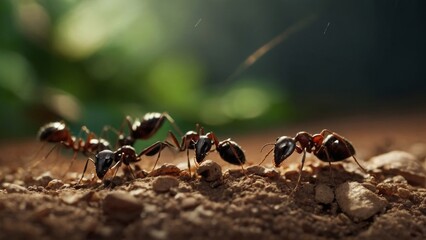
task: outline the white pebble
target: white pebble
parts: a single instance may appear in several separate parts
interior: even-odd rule
[[[201,175],[202,179],[203,179],[208,182],[211,182],[219,180],[222,176],[222,170],[220,165],[215,162],[211,160],[207,160],[200,164],[200,165],[198,169],[197,170],[197,174],[200,175]]]
[[[172,176],[159,176],[153,181],[152,186],[154,191],[157,192],[161,193],[168,192],[171,188],[176,187],[180,184],[179,183],[178,179]]]
[[[356,221],[368,219],[385,208],[387,204],[387,200],[380,197],[366,188],[361,184],[357,182],[345,182],[337,187],[336,192],[336,199],[339,205],[343,212]]]
[[[369,169],[374,171],[381,170],[386,174],[395,175],[393,176],[399,175],[403,176],[410,184],[425,186],[426,184],[426,171],[419,160],[413,155],[409,153],[401,151],[394,151],[387,153],[371,158],[370,161]]]

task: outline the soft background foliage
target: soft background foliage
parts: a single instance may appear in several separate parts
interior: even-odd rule
[[[76,134],[83,123],[97,133],[107,124],[119,127],[125,115],[139,117],[149,111],[167,111],[174,117],[184,131],[194,128],[195,123],[200,123],[217,132],[230,131],[256,131],[314,118],[324,118],[356,113],[365,113],[423,106],[426,98],[425,1],[307,1],[187,0],[175,1],[141,0],[6,0],[0,2],[0,138],[13,137],[33,137],[42,123],[63,119],[68,122]]]

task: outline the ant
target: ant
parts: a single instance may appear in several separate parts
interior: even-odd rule
[[[85,165],[82,175],[78,183],[80,183],[86,171],[89,160],[94,163],[97,175],[99,179],[103,179],[103,178],[109,169],[116,169],[114,176],[115,176],[119,168],[122,164],[126,165],[130,171],[133,177],[135,178],[133,171],[130,166],[130,163],[139,162],[143,155],[152,156],[158,153],[158,154],[166,147],[170,147],[172,146],[165,142],[158,142],[143,150],[137,155],[135,150],[132,146],[128,145],[122,146],[115,151],[108,149],[103,150],[98,152],[95,156],[95,160],[88,158]],[[156,160],[158,161],[159,156]]]
[[[104,131],[111,129],[117,133],[118,137],[117,143],[118,147],[129,146],[134,146],[136,140],[141,139],[145,140],[151,138],[162,126],[166,119],[179,134],[183,134],[179,128],[175,123],[174,119],[166,112],[161,113],[155,112],[145,113],[141,121],[137,118],[133,121],[130,116],[126,116],[126,117],[119,131],[109,126],[105,127]],[[161,152],[165,147],[170,146],[170,143],[157,141],[155,143],[143,150],[141,154],[147,156],[153,156],[158,153],[157,159],[154,165],[153,169],[155,169],[157,163],[160,157]],[[127,137],[122,130],[126,122],[129,129],[129,134]]]
[[[99,179],[103,179],[108,170],[116,168],[114,175],[115,176],[118,170],[122,163],[127,166],[134,177],[133,172],[130,167],[130,163],[141,161],[140,156],[136,155],[136,151],[131,145],[126,145],[121,147],[114,151],[107,149],[98,152],[95,156],[95,160],[89,157],[86,162],[82,176],[79,181],[80,184],[87,169],[88,161],[92,161],[95,165],[96,173]]]
[[[326,129],[321,131],[321,133],[312,135],[306,132],[302,131],[296,134],[294,138],[283,136],[277,138],[275,143],[271,143],[265,144],[262,148],[269,145],[275,145],[267,154],[259,165],[263,163],[270,153],[274,150],[274,159],[275,167],[279,167],[281,163],[291,155],[295,151],[300,154],[303,152],[302,161],[296,186],[293,190],[293,192],[297,189],[300,183],[302,174],[302,170],[305,162],[306,152],[312,153],[320,160],[329,163],[331,177],[332,175],[331,162],[336,162],[341,161],[349,157],[352,157],[360,168],[366,173],[368,172],[359,163],[355,157],[355,150],[352,144],[345,138],[336,133]]]
[[[41,127],[37,135],[39,140],[39,141],[49,143],[57,143],[48,153],[45,157],[34,163],[31,168],[33,168],[39,164],[42,160],[47,158],[50,154],[56,147],[61,146],[73,150],[74,154],[69,168],[71,168],[72,164],[78,153],[78,152],[82,152],[86,156],[90,155],[102,150],[111,149],[108,141],[102,138],[97,138],[95,134],[89,131],[87,127],[83,126],[80,131],[84,131],[87,135],[86,141],[85,139],[73,137],[70,130],[63,121],[58,122],[52,122],[48,123]]]
[[[230,139],[219,141],[215,134],[212,132],[204,133],[204,128],[197,125],[197,131],[188,131],[186,134],[182,136],[180,144],[177,138],[173,133],[169,131],[169,135],[172,139],[172,143],[166,142],[166,146],[172,146],[179,151],[187,151],[188,164],[188,168],[191,175],[189,156],[189,150],[195,150],[195,158],[197,165],[204,161],[205,158],[210,151],[217,151],[222,159],[227,162],[231,164],[243,166],[246,160],[244,152],[240,146],[235,142]],[[210,150],[214,144],[215,148],[214,150]]]
[[[161,113],[155,112],[150,112],[152,113],[147,113],[143,116],[142,120],[137,119],[137,118],[133,121],[131,117],[129,116],[126,117],[120,129],[120,131],[116,131],[118,135],[118,143],[119,147],[127,145],[133,146],[135,144],[136,140],[141,139],[145,140],[151,138],[162,126],[165,120],[167,120],[179,134],[182,134],[181,130],[177,126],[173,118],[166,112]],[[124,135],[122,129],[126,122],[129,129],[129,136]],[[106,130],[110,129],[112,127],[106,127]]]

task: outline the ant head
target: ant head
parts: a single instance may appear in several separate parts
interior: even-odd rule
[[[296,147],[296,143],[294,139],[290,137],[284,136],[278,138],[275,144],[274,151],[274,162],[276,167],[279,167],[280,164],[293,153]]]
[[[200,137],[196,143],[195,144],[195,149],[196,161],[199,163],[201,163],[204,159],[209,151],[211,150],[212,144],[212,140],[210,139],[206,136],[200,136]]]
[[[95,157],[95,163],[96,173],[99,179],[101,179],[105,176],[106,172],[110,169],[113,163],[115,158],[115,154],[113,151],[109,150],[102,150],[104,151],[100,151]]]

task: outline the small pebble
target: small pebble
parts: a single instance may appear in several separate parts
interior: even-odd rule
[[[336,200],[343,212],[356,221],[365,220],[371,217],[385,208],[387,204],[387,200],[380,197],[366,188],[361,184],[357,182],[345,182],[337,187],[336,192]]]
[[[56,190],[57,189],[61,188],[64,184],[61,180],[57,179],[54,179],[52,180],[47,184],[46,189]]]
[[[52,181],[54,179],[51,174],[50,172],[47,172],[43,173],[43,174],[39,176],[34,179],[36,183],[35,183],[36,185],[46,187],[50,181]]]
[[[160,193],[168,192],[171,188],[176,187],[180,184],[179,183],[178,179],[172,176],[159,176],[153,181],[152,186],[154,191]]]
[[[116,191],[118,192],[112,192],[107,195],[104,199],[102,205],[104,214],[108,216],[109,218],[124,222],[127,222],[135,219],[139,217],[143,209],[141,202],[130,194],[126,192]]]
[[[278,179],[281,175],[279,171],[275,169],[266,169],[265,172],[265,176],[271,179]]]
[[[265,167],[257,165],[252,165],[254,166],[250,166],[246,169],[249,174],[253,174],[261,176],[265,176],[266,169],[265,168]]]
[[[2,186],[4,187],[8,194],[9,193],[27,193],[28,191],[25,187],[15,184],[8,183],[4,183]]]
[[[381,170],[386,174],[395,175],[400,175],[404,177],[410,184],[422,186],[426,186],[426,171],[423,167],[421,163],[414,155],[407,152],[399,151],[394,151],[387,153],[371,158],[370,161],[369,169],[374,171]]]
[[[75,194],[77,193],[66,193],[61,195],[61,200],[65,203],[71,205],[73,205],[79,202],[81,199],[83,195],[81,193]]]
[[[201,175],[202,179],[206,181],[207,182],[211,182],[219,180],[222,176],[222,170],[220,165],[215,162],[211,160],[207,160],[200,164],[200,165],[198,169],[197,170],[197,174],[200,175]]]
[[[179,176],[181,171],[176,165],[170,164],[167,163],[158,168],[154,170],[150,173],[147,175],[152,176],[157,176],[166,175]]]
[[[328,186],[324,184],[320,184],[315,187],[315,200],[320,203],[327,204],[329,204],[333,202],[334,198],[334,194],[332,189]]]
[[[188,198],[183,199],[181,205],[182,209],[187,210],[193,209],[199,205],[200,203],[198,199],[192,197],[188,197]]]
[[[406,199],[410,197],[410,191],[408,189],[404,188],[401,188],[401,187],[397,189],[397,192],[400,197]]]

